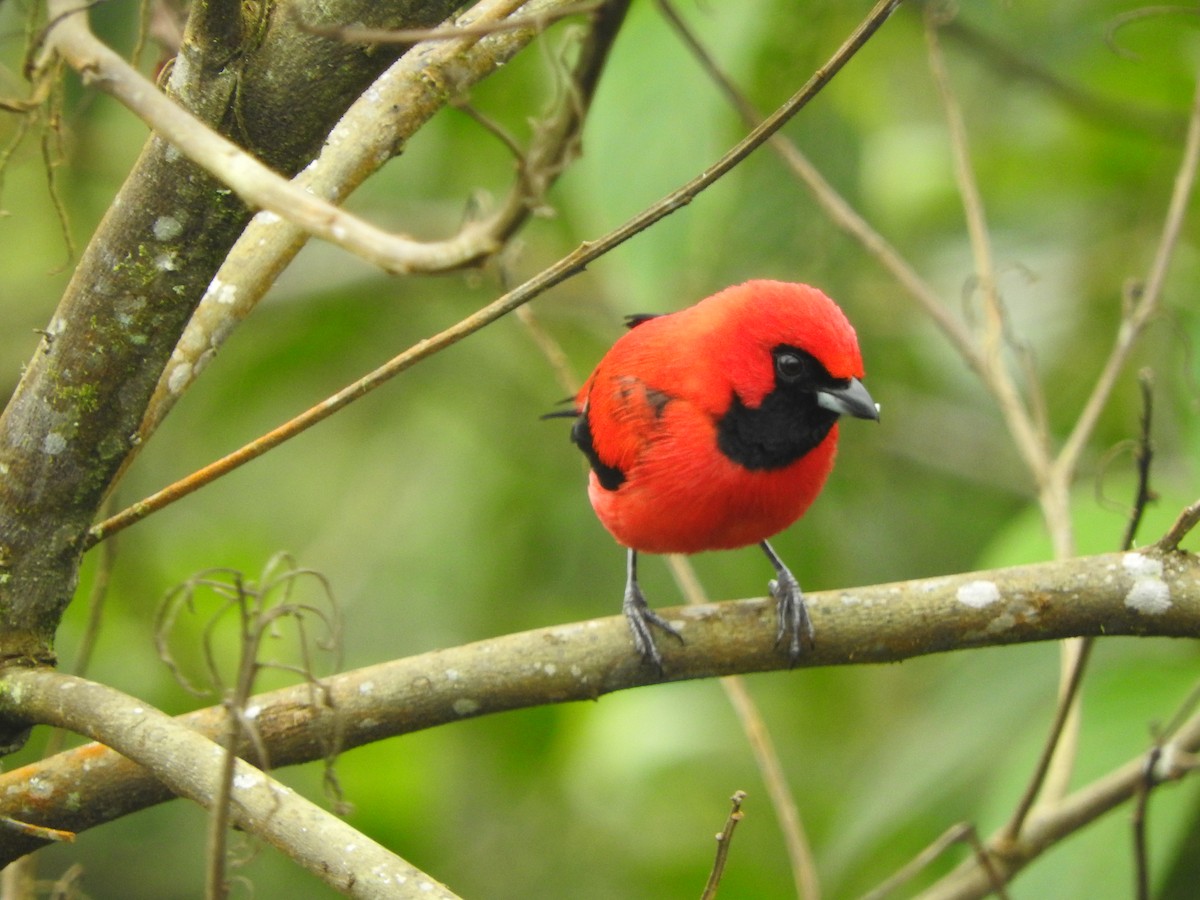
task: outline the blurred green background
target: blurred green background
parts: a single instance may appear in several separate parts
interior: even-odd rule
[[[155,655],[153,614],[166,592],[201,569],[232,566],[252,577],[280,549],[327,576],[344,614],[346,668],[529,628],[619,613],[624,557],[588,509],[582,461],[561,422],[538,420],[564,393],[522,324],[511,316],[411,371],[315,430],[119,536],[109,607],[90,675],[175,713],[195,707]],[[534,311],[582,378],[620,331],[623,314],[672,310],[750,276],[810,281],[837,298],[857,327],[883,425],[848,424],[834,477],[810,513],[775,544],[808,590],[863,584],[1047,559],[1049,551],[1029,483],[990,397],[880,265],[830,223],[776,157],[764,149],[695,202],[535,302]],[[784,845],[742,732],[715,682],[642,688],[595,702],[492,716],[347,752],[336,765],[355,825],[470,898],[698,897],[733,790],[748,792],[721,896],[794,897]],[[1125,283],[1147,273],[1166,211],[1200,59],[1195,17],[1149,17],[1108,33],[1133,3],[962,4],[957,23],[1010,51],[1009,60],[948,34],[942,36],[987,208],[1013,339],[1035,358],[1056,439],[1068,431],[1114,339]],[[142,453],[118,492],[127,504],[252,439],[410,345],[455,321],[580,244],[609,230],[700,171],[744,130],[651,3],[636,3],[621,34],[584,136],[584,152],[549,196],[556,215],[531,222],[501,272],[396,280],[328,246],[309,246]],[[875,884],[955,822],[973,821],[985,835],[1006,820],[1037,754],[1053,710],[1059,649],[1046,644],[957,654],[894,665],[761,675],[748,680],[786,765],[829,897],[852,897]],[[905,7],[786,132],[958,312],[975,317],[971,259],[940,105],[929,73],[919,7]],[[1190,218],[1167,284],[1165,312],[1145,336],[1090,446],[1076,493],[1080,552],[1117,549],[1133,484],[1128,442],[1140,415],[1134,372],[1153,367],[1157,493],[1140,538],[1151,542],[1197,494],[1197,222]],[[446,110],[350,205],[383,226],[430,238],[453,232],[474,192],[504,193],[513,167],[505,151],[462,111]],[[0,392],[11,391],[69,275],[71,262],[50,197],[36,134],[9,160],[0,197]],[[1102,640],[1087,682],[1077,785],[1144,751],[1194,683],[1200,662],[1192,642]],[[867,4],[756,2],[683,6],[730,75],[766,110],[794,91],[845,37]],[[180,801],[99,829],[42,856],[44,878],[80,861],[92,897],[197,897],[203,882],[204,812]],[[75,242],[85,242],[139,150],[146,129],[115,104],[69,80],[57,182]],[[1013,884],[1015,898],[1130,897],[1133,867],[1127,808],[1055,848]],[[1163,788],[1150,805],[1151,866],[1162,896],[1196,896],[1200,873],[1196,784]],[[573,46],[563,25],[473,93],[472,101],[522,136],[552,96],[553,58]],[[714,599],[762,595],[768,571],[754,549],[694,559]],[[241,868],[258,897],[326,897],[328,890],[268,849]],[[20,95],[21,9],[2,4],[0,94]],[[95,7],[96,28],[121,49],[131,46],[135,4]],[[681,602],[661,560],[646,559],[642,582],[653,604]],[[69,668],[87,616],[82,600],[70,609],[58,644]],[[285,781],[321,800],[320,765],[279,772]],[[927,883],[965,854],[955,849],[920,880]],[[12,766],[38,756],[41,731]],[[0,141],[14,137],[17,119],[3,116]],[[1073,91],[1116,105],[1095,111]]]

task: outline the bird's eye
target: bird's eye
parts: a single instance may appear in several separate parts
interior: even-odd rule
[[[804,377],[808,368],[804,359],[795,353],[787,352],[782,352],[776,355],[776,371],[781,379],[788,382],[795,382]]]

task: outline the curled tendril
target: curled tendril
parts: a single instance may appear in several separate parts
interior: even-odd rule
[[[1105,41],[1114,54],[1126,59],[1141,61],[1142,55],[1121,46],[1117,39],[1117,32],[1132,24],[1143,22],[1149,19],[1160,19],[1168,16],[1181,15],[1195,16],[1200,14],[1200,9],[1194,6],[1172,5],[1152,5],[1129,11],[1115,16],[1111,21],[1105,35]]]

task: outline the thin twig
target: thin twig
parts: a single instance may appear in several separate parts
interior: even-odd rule
[[[1039,434],[1028,409],[1010,375],[1003,359],[1005,325],[983,202],[971,161],[967,130],[960,105],[952,88],[938,37],[938,8],[932,3],[925,10],[925,31],[930,69],[941,100],[948,128],[957,185],[962,202],[975,268],[975,279],[982,297],[987,326],[984,333],[981,375],[990,389],[1007,424],[1017,449],[1040,489],[1045,487],[1050,463],[1045,434]],[[1062,543],[1062,534],[1051,534],[1057,547]]]
[[[819,93],[886,20],[899,0],[879,0],[851,35],[799,91],[716,162],[685,184],[596,241],[587,242],[520,286],[434,336],[416,344],[372,372],[298,416],[230,454],[141,501],[90,529],[85,542],[88,547],[230,472],[315,425],[407,369],[473,333],[583,270],[588,264],[684,206],[723,177],[764,142]]]
[[[1166,279],[1192,195],[1200,165],[1200,80],[1198,80],[1189,119],[1184,150],[1176,176],[1162,231],[1144,287],[1138,294],[1134,306],[1122,320],[1112,350],[1075,425],[1060,451],[1053,468],[1059,473],[1074,473],[1084,447],[1089,439],[1137,339],[1147,324],[1158,312]]]
[[[909,882],[954,845],[964,842],[971,847],[979,864],[991,874],[994,891],[1001,900],[1008,900],[1005,883],[993,866],[987,849],[982,842],[975,827],[968,823],[959,823],[952,826],[887,879],[862,896],[861,900],[882,900]]]
[[[1017,841],[1027,817],[1038,797],[1056,753],[1060,750],[1060,740],[1075,709],[1079,691],[1094,641],[1085,639],[1080,644],[1078,657],[1074,660],[1057,700],[1055,715],[1034,771],[1003,832],[1003,840],[1005,844]]]
[[[740,790],[735,792],[731,798],[731,811],[721,832],[716,835],[717,850],[713,866],[706,884],[701,896],[701,900],[713,900],[716,896],[725,868],[734,831],[737,825],[744,817],[741,807],[746,796],[745,792]]]
[[[1164,752],[1164,745],[1173,738],[1193,714],[1200,699],[1200,683],[1198,683],[1158,735],[1154,745],[1146,755],[1143,765],[1143,772],[1134,796],[1134,806],[1131,817],[1135,870],[1135,892],[1138,900],[1149,900],[1151,895],[1147,830],[1147,814],[1151,792],[1163,781],[1174,779],[1196,768],[1198,760],[1194,754],[1173,748],[1169,758]]]
[[[74,842],[76,836],[74,832],[43,826],[26,823],[10,817],[0,815],[0,827],[40,841],[55,842]]]
[[[890,273],[941,331],[971,370],[979,371],[982,365],[971,335],[940,301],[935,291],[888,241],[873,228],[820,173],[790,139],[780,133],[770,139],[770,146],[799,179],[805,184],[833,222],[851,236]],[[757,127],[765,118],[723,70],[669,0],[657,0],[661,11],[703,68],[749,127]]]
[[[572,370],[569,359],[559,343],[547,332],[531,306],[526,305],[517,309],[515,313],[527,332],[549,364],[558,384],[568,398],[573,398],[579,389],[579,383]]]
[[[820,900],[821,890],[815,860],[794,794],[789,785],[781,759],[762,714],[741,676],[725,676],[720,679],[720,684],[737,716],[751,750],[785,842],[797,896],[806,900]],[[703,606],[710,602],[690,561],[684,555],[672,554],[666,557],[670,570],[689,605]]]
[[[1184,508],[1165,535],[1155,545],[1157,550],[1164,553],[1176,551],[1183,538],[1200,523],[1200,500],[1197,501]]]
[[[1133,852],[1135,867],[1135,895],[1138,900],[1150,900],[1150,879],[1147,842],[1146,818],[1150,794],[1154,786],[1154,771],[1161,756],[1161,748],[1156,746],[1147,755],[1145,761],[1145,774],[1135,795],[1132,814]]]
[[[1137,484],[1133,504],[1121,545],[1123,549],[1128,550],[1132,548],[1147,506],[1156,498],[1150,486],[1150,475],[1153,458],[1152,425],[1153,421],[1153,376],[1150,369],[1142,369],[1138,378],[1142,402],[1142,412],[1139,429],[1139,434],[1134,450],[1134,459],[1137,476]]]

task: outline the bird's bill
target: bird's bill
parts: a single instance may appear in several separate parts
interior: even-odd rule
[[[864,419],[879,420],[880,414],[879,405],[873,401],[872,397],[859,379],[851,378],[845,387],[822,390],[817,393],[817,404],[840,415],[844,414]]]

